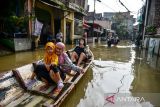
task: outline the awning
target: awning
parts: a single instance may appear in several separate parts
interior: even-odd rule
[[[86,21],[85,23],[89,25],[95,27],[93,28],[99,27],[103,27],[101,25],[95,22],[94,21],[94,26],[92,21]]]
[[[40,2],[44,4],[61,10],[66,10],[66,7],[62,8],[61,9],[61,5],[63,5],[63,3],[59,2],[55,2],[51,0],[39,0]],[[60,4],[57,4],[58,3]]]

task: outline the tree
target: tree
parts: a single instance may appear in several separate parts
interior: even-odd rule
[[[126,16],[122,13],[118,12],[120,13],[116,13],[112,18],[112,19],[114,23],[114,28],[116,29],[114,29],[121,39],[122,38],[126,38],[127,35],[128,37],[127,23],[127,16]]]

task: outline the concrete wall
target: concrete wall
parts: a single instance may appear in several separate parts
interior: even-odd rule
[[[150,38],[149,41],[149,46],[148,47],[149,51],[152,51],[153,53],[158,55],[160,49],[159,44],[160,46],[160,38]]]
[[[155,39],[156,45],[155,43],[154,53],[157,54],[158,54],[160,42],[160,39],[156,38],[158,39]]]
[[[66,35],[66,23],[69,22],[71,24],[71,28],[70,28],[70,39],[71,39],[71,42],[73,44],[73,40],[74,40],[74,12],[70,12],[70,14],[69,14],[64,18],[64,24],[63,25],[61,25],[61,27],[64,31],[63,31],[64,32],[64,43],[66,43],[66,38],[67,38],[67,35]],[[66,13],[66,12],[65,12]],[[61,22],[62,23],[62,22]],[[64,28],[64,29],[63,28]]]
[[[27,38],[14,38],[15,51],[21,51],[30,50],[31,48],[31,39]]]
[[[144,43],[144,48],[147,49],[148,49],[149,45],[149,38],[145,38]]]

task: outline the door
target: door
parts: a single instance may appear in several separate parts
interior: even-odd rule
[[[67,22],[66,25],[66,42],[65,40],[66,44],[71,44],[71,23]]]
[[[61,31],[61,21],[58,17],[58,19],[54,19],[54,27],[55,35]]]

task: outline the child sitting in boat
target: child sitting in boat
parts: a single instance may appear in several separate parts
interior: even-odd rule
[[[80,39],[79,44],[79,46],[75,46],[77,47],[72,51],[74,51],[71,56],[72,63],[73,62],[77,62],[77,66],[80,66],[81,62],[89,57],[88,56],[88,55],[85,49],[86,46],[85,41],[84,39]]]
[[[83,69],[73,64],[69,57],[68,56],[64,51],[65,50],[65,46],[62,42],[58,42],[56,45],[56,53],[58,56],[58,65],[60,66],[58,66],[61,72],[60,73],[62,79],[65,80],[66,76],[66,73],[72,75],[71,73],[71,69],[72,70],[76,72],[83,73]]]
[[[57,87],[54,93],[52,94],[56,93],[56,94],[61,91],[61,90],[63,87],[64,86],[59,73],[59,69],[57,68],[58,62],[58,57],[55,53],[55,46],[52,42],[48,42],[45,47],[45,50],[44,63],[38,64],[37,65],[32,75],[31,79],[33,79],[35,75],[36,75],[38,79],[46,83],[45,84],[43,87],[42,86],[40,90],[49,88],[49,85],[53,84],[51,85],[56,84],[57,86]]]

